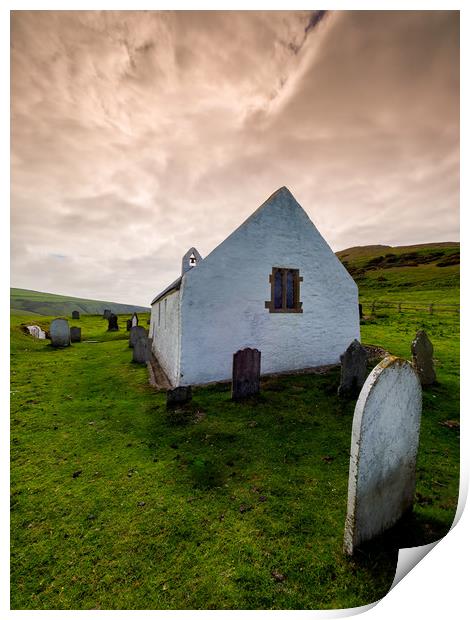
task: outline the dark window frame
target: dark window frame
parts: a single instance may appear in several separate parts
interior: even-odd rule
[[[300,284],[303,280],[299,273],[299,269],[288,268],[284,267],[273,267],[272,272],[269,276],[269,281],[271,285],[271,299],[265,302],[265,308],[269,310],[270,313],[303,313],[302,304],[300,300]],[[282,302],[281,307],[275,307],[275,282],[277,273],[281,273],[282,283]],[[287,276],[288,272],[292,272],[293,276],[293,307],[287,307]]]

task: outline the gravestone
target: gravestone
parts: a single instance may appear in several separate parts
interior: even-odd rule
[[[105,309],[103,313],[103,318],[108,320],[111,314],[111,310],[107,309]]]
[[[131,327],[130,331],[129,340],[129,347],[132,348],[134,347],[136,342],[140,339],[147,338],[148,334],[144,327],[140,326],[134,326],[136,327]]]
[[[113,313],[111,313],[108,318],[108,330],[106,330],[110,332],[113,331],[117,331],[119,330],[118,323],[118,316]]]
[[[418,374],[422,385],[433,385],[436,381],[436,377],[433,359],[433,346],[425,331],[426,330],[419,330],[411,345],[412,359],[412,364]]]
[[[69,325],[67,320],[63,318],[57,318],[52,321],[50,325],[50,329],[51,345],[57,348],[70,346],[70,330]]]
[[[72,313],[72,319],[76,319],[74,320],[80,319],[80,315],[79,311],[75,310]]]
[[[131,327],[132,327],[132,323],[131,319],[127,319],[126,322],[126,331],[130,331]]]
[[[41,339],[45,339],[46,337],[46,332],[42,330],[39,326],[35,325],[31,326],[27,326],[27,330],[28,330],[30,335],[36,338]]]
[[[255,395],[259,393],[260,379],[260,370],[261,352],[256,349],[246,348],[236,352],[233,356],[232,385],[232,400],[238,400],[250,396]]]
[[[358,304],[359,310],[359,318],[362,319],[363,317],[363,308],[361,303]]]
[[[355,339],[340,357],[341,363],[341,380],[338,389],[338,396],[343,397],[356,397],[359,393],[367,377],[367,352],[356,339]]]
[[[137,314],[134,312],[131,318],[131,327],[133,327],[138,326],[139,322],[139,320]]]
[[[415,491],[416,465],[422,405],[422,391],[418,376],[409,362],[395,357],[387,357],[374,368],[364,384],[356,404],[352,428],[347,510],[344,541],[344,552],[349,555],[353,554],[356,547],[380,534],[392,526],[412,507]]]
[[[140,363],[146,363],[150,358],[149,340],[145,334],[145,337],[138,338],[134,344],[133,351],[133,362]]]
[[[172,389],[167,390],[167,408],[171,408],[179,406],[184,404],[192,400],[192,390],[191,386],[182,386]]]
[[[79,327],[72,327],[71,326],[70,331],[71,342],[81,342],[81,328]]]

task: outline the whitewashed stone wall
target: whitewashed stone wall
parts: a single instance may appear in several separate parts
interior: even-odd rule
[[[181,359],[177,384],[184,385],[231,379],[233,352],[247,347],[260,349],[261,353],[261,374],[285,371],[338,362],[340,356],[354,339],[360,340],[357,286],[290,192],[283,187],[196,267],[185,274],[181,284]],[[264,307],[271,295],[269,279],[273,267],[297,268],[303,278],[300,287],[300,300],[303,304],[303,313],[271,313]],[[177,369],[171,361],[172,374]]]
[[[180,291],[177,290],[169,294],[158,302],[152,305],[151,317],[150,334],[152,341],[152,350],[159,361],[164,371],[172,385],[178,385],[179,371],[180,333]]]
[[[352,430],[347,513],[345,528],[344,552],[351,556],[358,545],[373,538],[395,524],[402,515],[412,507],[415,489],[416,462],[419,439],[422,402],[421,386],[416,373],[409,362],[395,357],[388,357],[376,366],[367,379],[361,391],[355,409]]]

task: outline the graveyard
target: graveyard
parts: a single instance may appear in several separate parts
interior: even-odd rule
[[[193,400],[175,416],[166,409],[166,395],[149,386],[147,366],[133,363],[125,323],[132,315],[118,315],[119,331],[109,331],[103,316],[85,315],[68,323],[81,327],[81,341],[55,350],[48,340],[33,338],[21,329],[28,317],[14,316],[11,323],[11,490],[11,550],[12,608],[21,609],[199,609],[326,609],[364,605],[385,596],[394,578],[398,547],[422,545],[444,536],[452,524],[458,497],[459,469],[459,316],[454,312],[401,312],[383,309],[361,320],[362,343],[383,347],[392,354],[411,360],[411,344],[418,330],[425,329],[433,344],[437,384],[424,387],[414,511],[385,534],[365,544],[351,558],[343,553],[354,398],[338,398],[339,366],[323,372],[262,378],[260,395],[237,402],[232,400],[230,383],[192,388]],[[52,318],[40,316],[33,322],[46,331]],[[146,326],[147,315],[139,314],[140,324]],[[370,360],[368,372],[377,364]]]

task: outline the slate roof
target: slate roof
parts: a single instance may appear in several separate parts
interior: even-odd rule
[[[181,284],[182,276],[178,278],[172,283],[162,291],[152,300],[151,305],[152,305],[158,301],[167,294],[174,291],[179,290]]]

